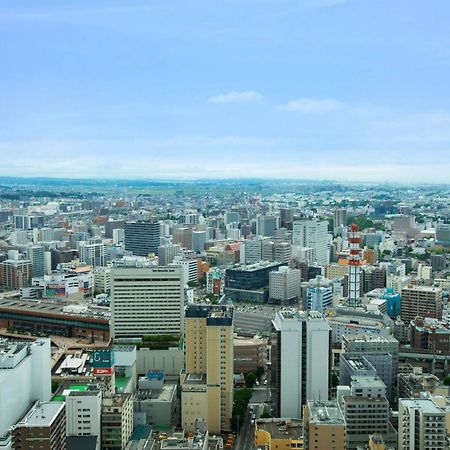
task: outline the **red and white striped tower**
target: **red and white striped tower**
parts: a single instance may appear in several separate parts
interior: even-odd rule
[[[360,290],[361,282],[361,267],[362,261],[360,243],[361,245],[361,234],[359,231],[359,226],[356,224],[352,224],[349,231],[348,238],[350,252],[348,276],[348,297],[347,302],[348,306],[355,307],[361,306]]]

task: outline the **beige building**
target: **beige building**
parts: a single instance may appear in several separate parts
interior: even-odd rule
[[[203,422],[210,433],[218,433],[231,428],[231,422],[233,402],[233,364],[234,360],[233,341],[233,313],[232,308],[225,306],[216,306],[191,304],[187,308],[185,314],[185,333],[186,367],[181,376],[182,406],[182,425],[188,431],[193,431]]]
[[[102,421],[102,449],[105,450],[122,448],[126,448],[133,431],[133,394],[114,394],[110,397],[103,398],[101,423]]]
[[[269,450],[281,450],[300,449],[307,448],[303,446],[302,428],[302,424],[300,420],[290,419],[278,419],[261,419],[256,422],[254,440],[255,446]]]
[[[327,266],[326,265],[325,274],[326,278],[331,279],[333,279],[343,277],[348,274],[348,265],[334,263]]]
[[[315,450],[327,449],[330,450],[344,450],[346,445],[346,425],[340,407],[336,401],[308,401],[303,410],[304,449]]]
[[[259,367],[266,367],[267,363],[268,347],[267,339],[256,336],[249,339],[244,337],[234,336],[234,373],[238,374],[242,373],[246,373],[250,371],[254,371]]]
[[[401,304],[400,315],[402,320],[407,324],[417,316],[425,317],[442,318],[442,289],[437,287],[419,286],[410,285],[403,288],[401,292]]]

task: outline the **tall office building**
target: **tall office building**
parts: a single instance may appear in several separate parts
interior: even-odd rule
[[[446,415],[445,411],[435,404],[431,398],[422,398],[406,399],[399,399],[398,438],[398,448],[404,450],[443,450],[447,449],[446,434]]]
[[[188,431],[195,431],[202,422],[210,433],[219,433],[231,429],[231,422],[233,403],[233,374],[234,358],[233,335],[233,311],[231,306],[211,306],[191,304],[186,308],[185,318],[186,369],[181,376],[182,418],[182,427]]]
[[[280,240],[272,240],[266,239],[262,241],[262,260],[269,261],[279,261],[283,262],[290,263],[291,257],[291,245],[289,242]]]
[[[42,228],[44,225],[44,216],[36,215],[14,215],[14,225],[15,229],[20,229],[27,230],[35,228]]]
[[[275,409],[275,417],[302,418],[302,409],[308,400],[327,400],[330,386],[330,369],[331,349],[330,345],[331,331],[327,323],[321,314],[317,312],[305,312],[294,310],[279,310],[273,321],[271,358],[272,362],[272,383],[274,387],[272,397]]]
[[[20,421],[12,427],[11,431],[12,435],[12,448],[15,450],[66,450],[66,425],[65,402],[37,402],[32,407]]]
[[[297,269],[293,269],[283,266],[276,271],[269,272],[269,298],[281,303],[290,302],[297,302],[301,295],[301,271]]]
[[[275,231],[278,227],[278,217],[274,216],[266,215],[260,215],[257,217],[256,228],[256,233],[261,236],[268,237],[272,237],[275,235]]]
[[[437,287],[421,286],[411,285],[406,287],[402,288],[401,292],[400,315],[403,322],[408,323],[413,320],[418,316],[425,317],[430,317],[438,319],[442,319],[442,289]]]
[[[313,248],[314,262],[323,265],[329,264],[329,251],[328,244],[329,240],[328,235],[328,222],[319,220],[300,220],[293,222],[293,245],[297,245],[301,247],[306,247]]]
[[[33,402],[50,400],[51,394],[51,362],[50,339],[40,338],[32,343],[10,341],[0,342],[0,448],[8,448],[11,438],[10,427],[20,420]]]
[[[334,234],[339,234],[340,230],[347,227],[347,210],[343,208],[336,208],[334,209],[333,218],[333,224]]]
[[[179,335],[182,330],[182,322],[184,302],[184,283],[183,268],[174,266],[138,267],[115,267],[111,269],[111,333],[114,339],[134,338],[140,339],[144,335],[172,334]]]
[[[115,394],[103,399],[101,420],[102,422],[101,428],[102,438],[102,450],[118,449],[126,449],[131,437],[133,430],[133,425],[134,414],[133,407],[133,395],[129,393]]]
[[[436,243],[440,245],[449,246],[450,246],[450,224],[447,224],[441,223],[436,225]]]
[[[83,391],[72,390],[66,398],[66,431],[68,446],[70,448],[88,448],[94,450],[100,450],[101,446],[101,423],[102,401],[102,391],[97,385],[93,384]]]
[[[181,256],[183,252],[179,244],[168,244],[159,246],[158,251],[158,260],[160,266],[165,266],[169,265],[173,262],[176,257]]]
[[[389,421],[389,414],[390,412],[389,403],[386,397],[386,387],[380,378],[376,376],[370,376],[362,375],[352,377],[350,391],[350,395],[343,395],[343,406],[344,418],[347,425],[346,441],[347,440],[346,450],[356,450],[365,446],[368,442],[371,435],[376,434],[381,434],[388,442],[395,443],[396,439],[395,431]]]
[[[105,246],[100,238],[93,238],[86,242],[80,242],[79,245],[80,258],[80,262],[87,264],[93,267],[101,267],[105,266]]]
[[[134,255],[141,256],[148,256],[148,254],[153,253],[157,254],[160,243],[160,226],[159,222],[143,221],[139,221],[137,222],[131,222],[125,223],[124,232],[124,242],[125,250],[131,251]]]
[[[207,232],[205,231],[195,231],[195,229],[192,233],[192,248],[195,252],[200,253],[204,251],[207,238]]]
[[[30,286],[33,273],[32,263],[30,260],[8,259],[0,263],[0,286],[16,289],[19,289]]]
[[[31,260],[33,277],[43,277],[45,273],[45,265],[44,248],[40,246],[30,246],[27,250],[27,255],[30,262]]]
[[[179,244],[182,248],[191,250],[192,249],[193,241],[192,228],[190,227],[182,227],[178,228],[173,229],[173,243],[175,244]]]
[[[255,239],[253,240],[245,240],[241,248],[241,262],[245,264],[253,264],[262,261],[262,247],[263,239]]]

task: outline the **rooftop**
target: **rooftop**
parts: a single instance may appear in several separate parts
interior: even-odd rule
[[[65,402],[45,402],[43,403],[35,403],[21,421],[17,423],[16,427],[41,427],[50,426],[51,424],[60,413],[65,406]]]
[[[430,398],[415,398],[413,399],[399,399],[399,403],[408,408],[418,409],[422,411],[423,413],[428,414],[434,414],[438,415],[440,414],[444,414],[443,410],[436,405]]]
[[[297,440],[303,438],[302,427],[302,423],[300,420],[290,419],[259,419],[256,423],[256,429],[268,432],[271,436],[272,439],[284,439]]]
[[[345,424],[344,419],[340,408],[339,407],[337,402],[333,401],[308,401],[308,405],[310,418],[310,422],[314,423],[315,422],[322,424]]]

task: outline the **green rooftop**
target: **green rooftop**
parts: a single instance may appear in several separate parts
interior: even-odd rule
[[[130,380],[130,377],[120,377],[116,376],[115,379],[115,385],[116,389],[120,392],[123,392],[128,385]]]
[[[81,385],[75,384],[77,385],[70,385],[66,388],[69,390],[78,391],[85,391],[89,388],[88,387],[87,385]]]
[[[53,401],[65,401],[65,397],[62,395],[57,395],[53,397],[52,400]]]

